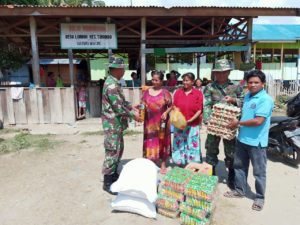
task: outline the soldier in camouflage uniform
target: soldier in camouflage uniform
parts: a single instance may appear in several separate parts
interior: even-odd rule
[[[117,169],[124,149],[123,132],[128,126],[128,119],[133,119],[138,120],[139,117],[138,114],[125,99],[123,92],[120,86],[119,81],[124,74],[125,65],[122,58],[117,58],[111,57],[109,65],[109,74],[104,84],[102,95],[102,122],[104,133],[104,138],[105,158],[103,164],[102,172],[104,175],[103,191],[104,190],[111,194],[115,194],[110,191],[110,187],[112,183],[118,179]]]
[[[225,102],[233,104],[239,107],[241,107],[244,95],[242,87],[239,84],[235,84],[231,81],[228,78],[231,68],[228,60],[223,59],[219,60],[215,63],[215,68],[211,71],[214,77],[214,81],[206,86],[204,90],[205,101],[204,106],[204,121],[206,124],[209,120],[212,112],[213,105],[221,102]],[[208,134],[205,144],[206,152],[206,162],[213,166],[213,172],[215,175],[215,168],[218,162],[219,145],[221,138],[214,135]],[[225,164],[228,169],[228,176],[227,183],[230,188],[233,188],[234,182],[234,178],[233,159],[236,139],[231,140],[227,140],[223,139],[224,148],[225,154]]]

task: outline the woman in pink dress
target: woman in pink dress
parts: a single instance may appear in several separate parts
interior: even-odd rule
[[[169,156],[171,147],[171,137],[170,132],[169,111],[171,110],[172,102],[172,97],[169,91],[162,89],[164,75],[159,71],[155,71],[152,75],[152,87],[145,92],[142,98],[142,102],[145,106],[144,134],[143,151],[143,157],[151,160],[159,166],[160,163],[161,173],[166,173],[166,161]]]

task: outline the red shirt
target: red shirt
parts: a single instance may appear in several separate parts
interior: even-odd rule
[[[194,88],[192,90],[187,96],[182,88],[176,90],[174,97],[174,105],[179,108],[183,115],[185,116],[186,120],[188,120],[194,116],[197,111],[202,110],[203,110],[203,96],[202,92]],[[200,116],[191,123],[188,125],[195,126],[196,126],[200,124]]]
[[[172,87],[177,85],[177,80],[175,79],[169,79],[168,81],[167,79],[166,86]]]

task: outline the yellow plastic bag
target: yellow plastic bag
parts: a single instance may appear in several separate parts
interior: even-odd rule
[[[184,116],[177,107],[174,107],[172,111],[170,113],[170,120],[171,122],[174,126],[175,127],[181,130],[183,130],[187,125],[187,124],[186,120]]]

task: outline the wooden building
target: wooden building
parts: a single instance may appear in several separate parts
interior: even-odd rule
[[[141,7],[137,6],[77,7],[59,7],[25,6],[3,5],[0,9],[0,37],[5,39],[17,46],[24,54],[30,52],[32,57],[32,67],[35,89],[26,91],[23,99],[17,100],[11,100],[9,87],[0,88],[0,98],[1,102],[0,117],[10,124],[23,123],[71,123],[76,121],[76,110],[74,84],[74,71],[73,58],[91,58],[93,54],[110,53],[108,49],[88,49],[62,49],[60,43],[60,27],[62,23],[106,23],[115,24],[117,36],[117,49],[112,50],[115,54],[128,53],[129,57],[129,64],[139,61],[143,83],[145,82],[146,68],[146,54],[156,52],[170,53],[179,52],[193,52],[198,53],[232,51],[246,51],[249,61],[251,53],[252,33],[252,21],[255,16],[299,16],[299,9],[295,8],[269,7],[233,7],[205,6],[180,7],[174,6],[169,8],[152,6]],[[53,88],[41,88],[39,60],[43,58],[65,58],[69,58],[70,87],[61,89]],[[94,107],[92,116],[100,116],[100,90],[90,91],[90,105]],[[27,118],[17,121],[17,117]],[[34,115],[34,120],[28,119]],[[91,96],[96,96],[93,100]]]

